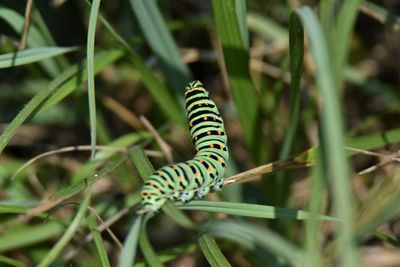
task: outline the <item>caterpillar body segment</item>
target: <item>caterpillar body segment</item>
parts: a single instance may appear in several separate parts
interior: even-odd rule
[[[147,178],[141,192],[142,209],[138,213],[144,213],[150,211],[156,211],[164,204],[167,199],[178,200],[185,203],[197,196],[201,198],[208,194],[210,190],[220,190],[222,186],[225,175],[226,164],[228,160],[229,156],[227,145],[227,137],[225,133],[223,121],[215,104],[209,97],[209,93],[203,87],[202,83],[198,81],[193,81],[186,87],[185,94],[185,103],[189,129],[196,152],[194,158],[185,162],[165,166],[154,172],[151,176]]]

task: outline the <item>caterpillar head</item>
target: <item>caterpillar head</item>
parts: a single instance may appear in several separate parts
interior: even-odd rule
[[[192,81],[186,86],[185,91],[185,95],[187,98],[189,93],[193,91],[196,91],[196,93],[202,92],[203,93],[208,97],[208,91],[207,91],[203,88],[203,84],[199,81]]]
[[[161,195],[159,191],[154,187],[148,184],[145,184],[141,192],[141,199],[142,207],[141,211],[138,212],[141,213],[146,213],[150,211],[153,212],[157,212],[166,201],[166,198]]]

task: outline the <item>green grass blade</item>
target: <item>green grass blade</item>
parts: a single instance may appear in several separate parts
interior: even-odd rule
[[[68,243],[71,240],[78,229],[82,220],[84,217],[88,207],[90,200],[90,193],[88,189],[85,194],[84,198],[81,204],[75,217],[63,235],[42,260],[37,266],[40,267],[44,267],[48,266],[55,260],[62,250]]]
[[[338,15],[336,25],[336,33],[335,40],[340,40],[340,42],[336,42],[334,46],[336,51],[335,55],[336,59],[335,62],[336,64],[335,69],[337,84],[341,84],[347,62],[350,40],[353,30],[358,12],[359,5],[363,0],[353,0],[351,1],[343,1],[343,2]]]
[[[0,253],[32,245],[55,237],[63,232],[64,228],[60,223],[50,222],[45,224],[33,225],[19,227],[8,231],[0,236]]]
[[[306,249],[313,263],[314,263],[318,266],[321,266],[322,259],[321,258],[320,234],[320,224],[317,214],[321,211],[321,207],[323,202],[323,194],[324,190],[323,181],[322,161],[320,155],[319,157],[320,150],[316,148],[316,157],[315,164],[312,170],[311,177],[311,190],[310,194],[309,205],[310,215],[308,220],[306,220],[305,231],[305,243]]]
[[[87,223],[94,240],[102,265],[100,266],[106,267],[110,267],[109,259],[108,259],[106,250],[100,233],[97,228],[98,228],[98,226],[96,222],[96,217],[94,214],[90,214],[87,218]]]
[[[313,266],[308,260],[307,256],[298,248],[273,232],[257,225],[246,222],[231,221],[214,221],[204,226],[204,231],[216,237],[225,238],[235,242],[254,251],[258,250],[261,253],[272,253],[276,255],[281,256],[292,266],[305,267],[303,266],[311,267]]]
[[[204,234],[199,237],[198,242],[200,247],[203,254],[206,258],[210,266],[214,267],[231,266],[225,257],[222,253],[213,237],[208,234]]]
[[[165,266],[159,261],[158,257],[150,243],[148,239],[147,232],[147,218],[144,218],[143,222],[141,223],[140,230],[139,243],[143,254],[145,259],[149,266],[160,267]]]
[[[247,21],[247,12],[246,1],[239,0],[235,0],[235,5],[236,15],[238,23],[238,25],[240,29],[240,34],[242,38],[242,44],[243,42],[245,48],[248,49],[249,47],[249,35]]]
[[[400,142],[400,128],[396,128],[389,130],[385,131],[366,135],[357,137],[353,137],[346,140],[346,145],[348,146],[366,150],[376,149],[382,147],[392,144],[395,144]]]
[[[290,117],[283,145],[280,152],[279,159],[284,159],[290,156],[297,131],[297,125],[299,124],[301,79],[303,70],[304,50],[304,32],[301,23],[296,15],[292,14],[290,17],[289,31],[290,59],[291,87],[291,96]],[[290,191],[290,183],[288,179],[285,179],[286,172],[279,172],[276,177],[277,181],[276,189],[277,193],[276,194],[278,198],[277,204],[281,205],[285,205],[288,194]]]
[[[137,216],[139,217],[136,217],[134,222],[130,229],[130,230],[126,239],[122,250],[119,259],[118,267],[132,267],[134,263],[135,257],[136,255],[137,245],[139,238],[140,231],[140,227],[142,220],[142,216]]]
[[[234,0],[214,0],[212,1],[218,34],[223,48],[225,64],[237,110],[238,108],[239,117],[244,133],[246,144],[250,147],[252,152],[255,153],[255,158],[262,160],[263,156],[257,153],[265,153],[265,150],[259,150],[260,144],[260,131],[258,115],[259,107],[259,99],[256,92],[256,89],[251,79],[249,71],[249,63],[248,52],[241,36]]]
[[[300,210],[296,210],[284,208],[278,208],[273,206],[253,204],[241,203],[205,201],[198,201],[194,200],[186,204],[177,204],[178,208],[185,210],[191,210],[211,212],[216,212],[239,216],[252,217],[258,218],[273,219],[286,219],[305,220],[310,217],[310,213],[305,211]],[[318,215],[318,220],[338,221],[338,219],[330,216],[322,215]]]
[[[167,25],[157,5],[155,0],[148,0],[144,1],[140,0],[130,0],[131,7],[135,14],[145,37],[148,43],[159,60],[160,66],[176,94],[182,97],[183,96],[182,92],[187,84],[191,79],[190,71],[183,61],[178,48],[166,25]]]
[[[354,238],[351,226],[353,219],[353,209],[351,191],[351,186],[349,182],[349,168],[346,159],[344,148],[343,124],[341,114],[338,97],[338,88],[336,87],[334,74],[332,71],[332,64],[330,60],[328,48],[324,36],[317,18],[314,12],[307,7],[296,10],[303,24],[308,36],[311,52],[317,71],[317,84],[323,101],[322,112],[322,138],[323,148],[327,150],[323,155],[328,168],[330,172],[335,204],[335,209],[337,216],[344,222],[338,226],[338,243],[337,247],[341,264],[345,267],[351,267],[358,266],[358,253],[354,243]]]
[[[13,53],[9,53],[0,55],[0,68],[6,68],[23,65],[41,61],[42,60],[64,54],[78,49],[75,47],[42,47],[40,48],[33,48]]]
[[[87,40],[87,52],[86,52],[88,80],[88,92],[89,114],[90,126],[91,148],[91,157],[92,161],[95,158],[97,139],[96,107],[95,88],[94,73],[94,51],[95,37],[97,18],[101,0],[93,0],[91,7],[89,22]]]
[[[148,158],[144,153],[143,149],[138,146],[134,148],[130,151],[131,157],[137,169],[143,180],[144,180],[154,172],[154,169],[150,162]],[[161,209],[167,214],[175,221],[180,225],[187,228],[196,228],[195,224],[184,214],[171,202],[167,201],[165,205]]]
[[[1,255],[0,256],[0,263],[3,263],[8,265],[6,266],[23,267],[27,266],[27,265],[14,259]]]

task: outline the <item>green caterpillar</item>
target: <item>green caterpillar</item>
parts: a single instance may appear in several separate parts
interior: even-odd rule
[[[226,165],[229,155],[227,145],[227,137],[225,133],[223,121],[215,104],[209,97],[209,93],[203,87],[202,83],[198,81],[193,81],[185,88],[185,101],[187,118],[189,123],[189,130],[195,147],[197,152],[194,158],[183,163],[179,163],[162,167],[145,180],[145,183],[141,191],[141,202],[142,206],[141,213],[152,211],[156,211],[164,204],[167,199],[176,200],[186,203],[196,196],[202,198],[211,190],[221,190],[225,174]]]

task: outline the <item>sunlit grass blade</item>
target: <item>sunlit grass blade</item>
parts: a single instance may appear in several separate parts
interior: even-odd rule
[[[168,29],[161,13],[158,8],[155,0],[148,0],[144,1],[140,0],[130,0],[131,7],[134,12],[148,43],[154,52],[158,59],[161,67],[173,89],[178,96],[182,97],[182,93],[186,85],[191,79],[189,69],[183,61],[178,48]]]
[[[216,237],[229,239],[255,252],[256,250],[260,253],[272,253],[278,256],[282,256],[291,266],[302,267],[306,266],[309,267],[314,267],[309,261],[306,254],[298,248],[273,232],[267,229],[254,224],[242,221],[230,221],[216,221],[209,223],[204,226],[204,231]]]
[[[143,180],[150,176],[154,171],[154,169],[150,162],[148,158],[141,147],[137,146],[138,147],[133,148],[130,152],[131,157],[137,169]],[[168,201],[161,209],[167,214],[175,221],[182,226],[188,228],[196,228],[195,224],[184,214],[183,214],[172,202]]]
[[[48,239],[53,238],[58,235],[62,233],[64,229],[63,225],[53,222],[49,222],[45,224],[23,226],[8,231],[0,236],[0,253],[13,250],[14,249],[26,247]]]
[[[289,209],[285,208],[278,208],[273,206],[253,204],[242,203],[222,202],[205,201],[192,201],[186,204],[176,204],[180,209],[187,210],[191,210],[223,213],[232,215],[250,217],[270,219],[287,219],[304,220],[309,219],[310,215],[307,211]],[[329,216],[323,215],[316,215],[319,220],[339,221],[337,218]]]
[[[235,102],[238,112],[239,117],[244,133],[246,143],[251,149],[256,160],[262,161],[265,156],[265,150],[258,147],[264,147],[260,143],[264,139],[260,137],[259,116],[258,118],[259,106],[259,99],[257,95],[256,90],[249,73],[249,61],[248,52],[242,38],[234,0],[213,0],[212,3],[218,33],[223,49],[225,64]]]
[[[337,249],[342,266],[347,267],[351,267],[358,266],[358,253],[354,243],[354,237],[351,226],[353,219],[353,210],[351,190],[351,186],[349,180],[349,168],[346,159],[344,147],[344,133],[341,111],[338,98],[339,91],[335,79],[336,78],[330,58],[325,36],[321,29],[320,24],[314,12],[308,7],[304,7],[296,10],[303,24],[309,40],[312,57],[317,71],[316,78],[321,97],[323,101],[322,110],[322,149],[324,149],[323,155],[331,176],[331,183],[333,187],[334,203],[336,214],[343,222],[338,228],[338,241]]]
[[[123,250],[121,252],[119,259],[118,267],[132,267],[133,264],[135,259],[138,241],[139,239],[140,230],[140,226],[142,222],[142,216],[137,216],[139,217],[136,217],[134,222],[131,227],[124,244]]]
[[[213,237],[208,234],[203,234],[198,238],[198,242],[200,247],[203,254],[206,258],[210,266],[214,267],[231,266],[223,254],[215,241]]]
[[[6,68],[23,65],[41,61],[42,60],[53,57],[73,51],[78,49],[75,47],[70,48],[66,47],[42,47],[40,48],[33,48],[13,53],[1,54],[0,57],[0,68]]]
[[[100,233],[97,228],[98,226],[96,222],[96,217],[93,213],[87,217],[87,223],[96,245],[102,267],[109,267],[110,265],[106,250]]]
[[[61,252],[61,251],[68,243],[71,240],[78,229],[84,217],[88,207],[90,200],[90,193],[88,189],[85,194],[85,195],[76,215],[61,238],[57,242],[41,261],[37,266],[40,267],[45,267],[50,265],[56,258]]]
[[[88,83],[88,92],[89,114],[90,127],[91,147],[92,145],[91,153],[91,157],[92,161],[95,158],[97,139],[96,107],[95,87],[94,74],[94,49],[96,28],[97,18],[101,0],[95,0],[92,2],[89,20],[88,32],[87,37],[87,51],[86,51]]]
[[[81,70],[78,63],[62,73],[55,79],[49,83],[48,87],[34,96],[14,118],[8,125],[0,137],[0,155],[12,137],[23,122],[37,113],[44,110],[49,106],[53,105],[75,89],[78,85],[86,80],[87,76],[81,73]],[[99,66],[96,67],[95,72],[98,72],[110,62],[115,60],[123,54],[119,52],[114,51],[115,53],[106,54],[102,61],[99,62]]]

